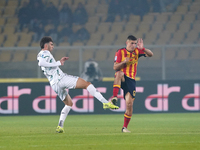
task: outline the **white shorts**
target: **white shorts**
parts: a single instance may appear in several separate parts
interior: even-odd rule
[[[76,86],[77,81],[79,77],[66,74],[65,75],[59,82],[52,85],[51,84],[52,89],[56,92],[60,99],[63,101],[68,94],[67,90],[65,89],[74,89]]]

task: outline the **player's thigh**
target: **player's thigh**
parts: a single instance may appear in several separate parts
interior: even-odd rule
[[[79,77],[76,83],[76,87],[74,88],[79,89],[86,89],[91,83],[86,81],[83,79]]]

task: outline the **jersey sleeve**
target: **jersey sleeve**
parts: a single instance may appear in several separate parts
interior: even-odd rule
[[[139,57],[143,57],[142,56],[146,57],[146,53],[142,50],[138,49],[139,53]]]
[[[61,65],[61,62],[60,61],[54,62],[48,62],[47,59],[49,56],[44,54],[40,55],[40,53],[37,58],[38,62],[38,66],[45,67],[56,67]]]
[[[121,51],[119,50],[115,53],[115,57],[114,62],[120,63],[121,62],[122,54],[121,56]]]

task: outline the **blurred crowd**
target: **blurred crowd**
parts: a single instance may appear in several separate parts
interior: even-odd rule
[[[56,41],[63,42],[67,41],[71,44],[77,41],[86,41],[90,39],[90,33],[84,28],[84,24],[88,21],[88,15],[84,6],[80,1],[74,11],[69,7],[68,3],[64,3],[60,9],[54,6],[52,2],[45,4],[40,0],[32,0],[29,2],[24,2],[22,7],[20,8],[18,13],[19,25],[19,31],[22,31],[23,29],[28,27],[30,31],[35,33],[33,39],[36,42],[40,40],[42,36],[46,35],[51,36]],[[150,12],[160,12],[175,11],[176,7],[177,7],[181,0],[105,0],[109,6],[107,15],[106,22],[114,22],[116,16],[120,16],[120,20],[124,20],[128,21],[131,14],[138,15],[142,17],[146,14]],[[73,24],[80,25],[82,26],[82,28],[74,32],[72,29]],[[45,31],[45,26],[52,25],[53,27],[47,31]],[[58,33],[57,29],[60,24],[64,26]]]
[[[22,29],[28,27],[30,32],[31,31],[35,33],[34,37],[34,41],[38,41],[40,40],[42,36],[47,35],[52,36],[55,40],[61,40],[59,41],[65,40],[66,34],[68,38],[68,42],[72,43],[73,42],[84,39],[85,40],[89,39],[89,32],[83,27],[74,33],[72,29],[72,24],[83,25],[87,22],[88,18],[87,12],[82,3],[80,2],[77,7],[73,13],[68,4],[69,3],[64,3],[61,9],[59,11],[57,7],[56,8],[52,2],[49,2],[47,5],[43,4],[42,0],[33,0],[35,1],[30,1],[29,3],[25,1],[22,6],[19,10],[18,14],[19,24],[19,31],[20,31],[24,30]],[[58,34],[57,30],[58,25],[64,25],[64,27]],[[49,30],[46,32],[44,27],[48,25],[52,25],[53,27]]]
[[[128,21],[130,15],[132,14],[141,16],[141,18],[146,14],[150,12],[160,12],[158,13],[165,12],[174,12],[180,2],[182,1],[180,0],[124,0],[110,0],[112,1],[108,2],[109,6],[108,11],[107,22],[114,22],[115,18],[115,16],[119,15],[121,20],[125,20],[124,19]]]

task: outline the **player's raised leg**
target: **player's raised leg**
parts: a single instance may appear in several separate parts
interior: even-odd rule
[[[87,89],[87,90],[90,94],[96,98],[101,102],[103,103],[103,108],[106,109],[110,108],[111,109],[118,109],[119,107],[114,105],[110,102],[108,102],[96,88],[89,82],[88,82],[81,78],[78,78],[76,85],[76,89]]]
[[[113,85],[113,95],[111,101],[114,105],[116,105],[118,100],[117,96],[119,92],[119,90],[121,87],[121,82],[125,80],[124,77],[124,73],[122,71],[118,71],[115,73],[115,77]]]

